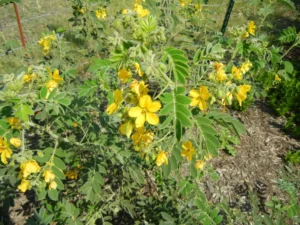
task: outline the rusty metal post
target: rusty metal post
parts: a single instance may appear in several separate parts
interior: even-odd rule
[[[23,32],[21,23],[19,14],[17,4],[15,3],[13,3],[15,12],[18,25],[20,36],[22,43],[23,47],[26,48],[26,44]]]

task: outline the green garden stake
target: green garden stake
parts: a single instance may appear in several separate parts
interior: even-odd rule
[[[234,0],[230,0],[229,6],[228,6],[227,10],[223,23],[221,30],[222,34],[224,35],[225,32],[228,24],[228,22],[230,18],[231,13],[235,2]]]

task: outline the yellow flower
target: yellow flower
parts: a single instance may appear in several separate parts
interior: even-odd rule
[[[197,160],[196,165],[195,163],[195,168],[198,170],[203,170],[205,165],[205,161],[201,160]]]
[[[195,10],[201,12],[202,10],[202,4],[196,4],[195,6]]]
[[[86,12],[86,8],[82,7],[83,8],[77,7],[79,12],[82,14],[84,14]]]
[[[117,90],[114,91],[114,102],[107,107],[106,111],[108,115],[112,115],[111,114],[116,112],[118,110],[119,104],[123,101],[122,90],[117,89]]]
[[[12,152],[6,140],[1,137],[0,138],[0,147],[1,161],[5,164],[9,163],[8,162],[7,159],[10,158],[11,158]]]
[[[28,180],[24,179],[22,179],[21,183],[18,187],[18,189],[22,192],[26,192],[28,190],[30,183]]]
[[[128,122],[124,122],[120,127],[119,130],[122,134],[127,136],[127,138],[129,138],[132,132],[134,127],[134,123],[130,121],[126,121]]]
[[[214,157],[210,154],[206,154],[208,155],[204,156],[204,160],[207,161],[209,161]]]
[[[224,70],[223,69],[219,69],[218,71],[217,69],[216,76],[215,80],[221,82],[227,79],[227,76]]]
[[[43,51],[44,55],[47,55],[49,52],[50,47],[51,43],[52,42],[56,40],[56,36],[52,34],[53,35],[48,35],[40,39],[38,43],[41,46],[43,46]]]
[[[249,21],[248,26],[248,30],[247,30],[249,34],[253,35],[254,36],[255,36],[255,32],[256,26],[254,22],[255,21]]]
[[[168,165],[168,156],[167,152],[163,151],[160,151],[157,156],[156,161],[156,165],[160,167],[161,166],[164,164]]]
[[[29,75],[31,74],[25,74],[23,78],[23,83],[26,83],[36,78],[36,75],[34,74]]]
[[[207,109],[207,105],[206,101],[209,99],[210,95],[210,94],[207,87],[205,86],[200,86],[199,91],[194,89],[190,90],[189,95],[192,100],[192,103],[191,101],[190,106],[199,106],[200,110],[202,110],[202,111]]]
[[[131,76],[131,75],[130,71],[128,71],[124,68],[122,68],[118,73],[118,75],[119,79],[123,82],[121,83],[126,83],[127,81]]]
[[[46,84],[46,86],[48,90],[48,92],[52,92],[54,89],[58,87],[58,83],[54,80],[49,80]]]
[[[243,63],[240,68],[240,69],[242,72],[244,74],[250,70],[252,66],[252,64],[248,59],[248,61]]]
[[[244,38],[245,39],[249,37],[249,33],[246,31],[242,34],[241,38]]]
[[[153,125],[157,125],[159,122],[159,117],[154,113],[157,112],[161,107],[161,105],[159,101],[152,101],[151,97],[148,95],[143,95],[139,100],[139,106],[134,107],[130,109],[128,113],[129,117],[136,118],[135,122],[135,126],[138,128],[143,127],[146,120],[149,124]]]
[[[178,0],[180,1],[180,5],[183,7],[184,7],[192,2],[190,1],[192,0]]]
[[[144,127],[140,127],[142,128],[137,128],[135,133],[132,136],[133,143],[137,148],[135,149],[139,150],[140,148],[144,148],[148,146],[153,140],[154,138],[154,134],[153,132],[149,130],[145,130]]]
[[[251,89],[251,86],[249,85],[240,85],[236,90],[234,94],[234,95],[238,101],[240,106],[242,106],[242,102],[247,98],[247,91],[248,93]]]
[[[54,80],[56,83],[61,84],[64,79],[59,75],[59,69],[58,71],[57,69],[53,71],[53,74],[49,69],[49,74],[53,81]]]
[[[18,138],[11,138],[10,140],[10,144],[11,144],[17,148],[18,148],[22,145],[22,141]]]
[[[52,171],[48,169],[49,170],[45,170],[43,174],[43,176],[46,183],[47,181],[47,183],[54,179],[55,177],[55,176]]]
[[[10,118],[6,118],[6,119],[11,126],[12,128],[20,130],[22,127],[21,123],[20,125],[20,120],[18,118],[12,117],[8,117]]]
[[[128,13],[128,9],[123,9],[122,14],[125,15]]]
[[[74,128],[78,127],[78,123],[77,122],[73,122],[73,126]]]
[[[56,189],[57,187],[57,183],[55,181],[51,181],[49,185],[49,190]]]
[[[6,147],[0,147],[1,159],[2,163],[6,164],[8,163],[7,159],[10,158],[11,158],[12,152],[10,148]]]
[[[130,87],[131,91],[135,93],[135,95],[136,93],[139,99],[142,96],[147,95],[147,94],[149,90],[147,87],[149,86],[147,84],[146,86],[144,81],[139,82],[136,80],[134,80],[130,85]]]
[[[139,63],[134,63],[134,68],[135,66],[136,72],[137,72],[139,76],[143,76],[144,73],[141,69]]]
[[[278,75],[277,73],[275,76],[275,81],[281,82],[281,79]]]
[[[242,70],[234,66],[232,68],[232,73],[235,78],[235,79],[240,80],[243,78],[242,74]]]
[[[214,64],[214,68],[216,71],[220,70],[224,68],[224,64],[223,63],[215,62]]]
[[[73,180],[79,179],[78,178],[78,170],[76,169],[72,170],[68,170],[65,175],[66,175],[67,178]]]
[[[21,169],[20,175],[24,178],[28,177],[30,174],[39,172],[41,169],[37,162],[34,160],[29,160],[20,165],[20,169]]]
[[[141,18],[143,18],[150,14],[150,11],[146,9],[143,9],[143,6],[139,4],[134,4],[134,9]]]
[[[227,92],[225,97],[222,98],[222,104],[223,106],[227,105],[231,105],[232,103],[232,99],[233,97],[231,92]]]
[[[105,20],[107,18],[107,14],[106,10],[102,7],[97,10],[95,12],[96,17],[99,19],[101,18]]]
[[[183,149],[181,153],[181,156],[186,157],[188,161],[191,161],[194,154],[195,154],[195,150],[191,142],[189,141],[187,141],[182,144]]]

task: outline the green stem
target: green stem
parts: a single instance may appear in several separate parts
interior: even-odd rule
[[[296,42],[291,46],[290,47],[281,57],[280,60],[282,60],[292,49],[298,45],[298,42]]]

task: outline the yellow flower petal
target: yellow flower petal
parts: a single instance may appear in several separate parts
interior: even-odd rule
[[[128,112],[129,117],[135,118],[136,117],[140,116],[141,115],[143,110],[141,109],[143,108],[141,108],[137,106],[138,107],[135,107],[131,108]]]
[[[18,189],[22,192],[26,192],[28,190],[30,183],[28,180],[22,179],[21,183],[18,187]]]
[[[146,119],[149,124],[153,125],[157,125],[159,122],[159,118],[155,113],[147,112],[146,115]]]
[[[114,113],[118,110],[118,106],[115,102],[111,104],[107,107],[106,111],[108,115],[110,115]]]
[[[199,101],[199,107],[201,111],[203,111],[207,109],[207,105],[205,101],[202,99]]]
[[[141,113],[136,119],[135,122],[135,126],[138,128],[143,127],[146,120],[146,114],[145,113]]]
[[[18,138],[11,138],[10,141],[11,144],[17,148],[18,148],[22,145],[22,141]]]
[[[192,89],[191,91],[190,89],[189,96],[192,98],[196,98],[200,97],[200,95],[199,91],[198,91],[194,89]]]
[[[153,101],[155,102],[151,102],[148,106],[147,109],[148,111],[153,113],[158,111],[161,107],[161,103],[158,101]]]
[[[168,165],[168,161],[167,152],[163,151],[162,151],[158,153],[156,160],[156,165],[158,166],[162,166],[164,164]]]

